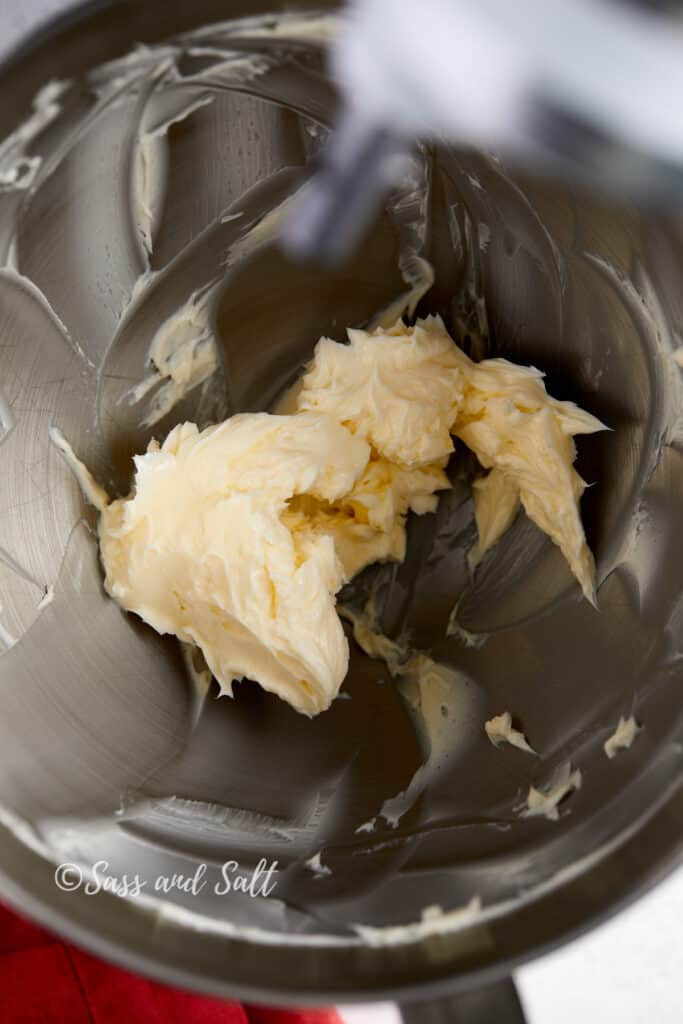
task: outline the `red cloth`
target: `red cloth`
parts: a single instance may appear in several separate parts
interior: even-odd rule
[[[55,935],[27,921],[0,905],[0,1024],[343,1024],[335,1010],[273,1010],[196,995],[151,981],[100,960],[61,940]]]

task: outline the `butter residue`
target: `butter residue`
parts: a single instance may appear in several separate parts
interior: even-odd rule
[[[0,648],[4,648],[9,649],[16,642],[16,638],[7,628],[3,623],[0,617]],[[0,602],[0,616],[3,614],[3,607]]]
[[[41,611],[50,605],[54,601],[55,593],[53,585],[47,585],[43,595],[37,606],[37,610]]]
[[[407,787],[392,797],[385,799],[377,815],[355,829],[356,834],[374,831],[380,818],[393,829],[397,827],[402,817],[412,809],[437,774],[441,772],[458,748],[457,723],[464,709],[471,703],[470,684],[466,676],[452,666],[435,660],[427,654],[412,649],[405,643],[393,640],[380,632],[373,596],[362,611],[345,606],[339,607],[339,614],[352,624],[354,640],[368,656],[383,661],[393,678],[398,679],[398,688],[413,721],[424,759],[412,776]]]
[[[401,695],[411,712],[424,758],[405,789],[383,802],[379,814],[391,828],[396,828],[400,820],[416,803],[435,776],[442,770],[453,753],[455,746],[453,725],[464,702],[463,691],[467,684],[464,676],[453,667],[436,661],[424,653],[415,652],[399,670]]]
[[[62,456],[75,477],[87,502],[93,506],[101,513],[107,508],[110,500],[109,495],[95,480],[91,473],[81,460],[75,454],[73,449],[60,430],[53,426],[48,431],[50,439]]]
[[[10,403],[0,387],[0,445],[6,440],[16,425],[16,419]]]
[[[149,345],[146,362],[151,372],[125,393],[124,400],[132,405],[148,399],[147,411],[141,422],[142,426],[153,427],[200,385],[207,385],[220,366],[219,344],[215,331],[215,312],[216,302],[225,284],[225,270],[238,265],[255,251],[273,239],[296,197],[297,193],[286,198],[253,224],[244,235],[231,243],[224,255],[224,267],[220,274],[192,293],[181,306],[158,327]],[[151,218],[148,223],[146,211],[138,204],[138,225],[145,247],[151,252],[154,212],[144,197],[145,191],[154,192],[154,183],[143,180],[138,185]],[[139,170],[139,174],[155,176],[152,164],[154,143],[164,141],[161,132],[171,123],[167,120],[140,141],[138,159],[144,161],[148,157],[150,161],[147,171]],[[176,121],[203,104],[205,98],[201,97],[173,115]],[[222,224],[244,217],[244,211],[229,209],[220,218]],[[144,288],[144,277],[138,280],[139,295]],[[137,300],[134,293],[132,308]]]
[[[582,772],[577,769],[572,771],[570,761],[562,763],[553,775],[548,786],[542,791],[532,786],[529,789],[527,797],[526,806],[521,812],[521,817],[531,817],[544,816],[552,821],[557,821],[559,817],[559,804],[570,793],[581,788],[582,782]]]
[[[20,189],[25,190],[31,187],[42,164],[42,157],[27,154],[26,149],[60,114],[62,107],[59,100],[70,86],[70,82],[51,80],[34,96],[32,114],[12,133],[0,143],[0,191],[7,189]]]
[[[165,198],[169,147],[167,135],[170,128],[186,119],[199,109],[213,101],[212,95],[203,93],[167,112],[160,122],[150,125],[141,124],[134,161],[132,187],[133,211],[139,233],[148,256],[152,254],[155,236]],[[163,61],[156,74],[156,78],[165,78],[167,83],[180,83],[181,78],[173,64],[167,65]],[[188,84],[186,80],[183,84],[186,90]]]
[[[219,357],[211,320],[211,304],[213,288],[192,295],[187,302],[160,326],[150,344],[147,360],[151,368],[150,374],[128,392],[126,398],[132,404],[139,402],[155,388],[147,414],[142,421],[143,426],[152,426],[164,417],[189,393],[212,376],[219,364]]]
[[[497,747],[503,743],[507,743],[521,750],[534,755],[537,753],[529,744],[523,732],[517,730],[512,727],[511,713],[507,711],[485,722],[485,731],[492,744]]]
[[[332,870],[326,865],[322,864],[321,857],[321,851],[319,851],[304,862],[304,866],[310,869],[318,879],[319,878],[332,875]]]
[[[335,38],[343,22],[343,16],[336,14],[327,14],[314,11],[310,13],[290,11],[280,14],[271,14],[266,19],[262,16],[246,17],[227,22],[220,26],[222,36],[227,42],[232,38],[272,38],[280,40],[289,40],[326,43]],[[217,26],[211,25],[204,29],[195,30],[189,35],[181,38],[196,40],[206,35],[215,36]]]
[[[605,742],[603,746],[606,755],[609,759],[613,759],[619,750],[630,748],[633,742],[641,728],[632,714],[629,718],[620,717],[618,724],[614,732]]]
[[[480,897],[476,894],[466,905],[445,912],[440,906],[434,905],[423,908],[421,921],[403,925],[379,927],[357,924],[352,925],[353,930],[360,936],[366,945],[374,947],[392,946],[422,941],[432,936],[445,934],[463,929],[478,921],[482,906]]]
[[[388,637],[378,630],[374,608],[365,608],[362,612],[345,605],[338,608],[340,616],[350,622],[352,626],[354,639],[363,652],[372,658],[383,661],[386,665],[391,675],[395,678],[401,674],[403,667],[407,664],[411,654],[409,647]]]

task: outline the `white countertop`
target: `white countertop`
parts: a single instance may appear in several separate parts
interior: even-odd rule
[[[683,1018],[683,868],[678,871],[635,904],[586,936],[520,970],[516,976],[530,1024],[574,1024],[578,1021],[627,1024],[680,1024]]]
[[[642,899],[587,935],[519,970],[515,978],[530,1024],[680,1024],[683,1020],[683,872],[683,867]],[[345,1024],[399,1024],[396,1010],[389,1006],[341,1008]]]

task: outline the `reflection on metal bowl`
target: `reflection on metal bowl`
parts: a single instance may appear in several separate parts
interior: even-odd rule
[[[680,370],[674,360],[682,323],[680,231],[673,222],[523,177],[491,156],[426,147],[417,153],[410,180],[389,203],[348,272],[323,291],[305,277],[249,280],[238,296],[221,288],[225,263],[243,258],[248,231],[288,196],[334,120],[334,94],[325,75],[321,45],[334,26],[329,13],[258,17],[273,4],[199,2],[185,13],[158,3],[94,5],[35,41],[2,69],[1,137],[28,123],[28,101],[49,77],[65,82],[41,97],[28,130],[0,150],[0,458],[2,465],[0,580],[0,874],[7,897],[104,954],[171,980],[221,993],[284,1001],[366,998],[390,993],[415,1000],[477,983],[589,924],[645,885],[677,857],[681,839],[681,576],[683,569],[683,483]],[[470,579],[465,556],[473,535],[468,462],[456,452],[450,471],[455,484],[434,514],[411,522],[406,563],[367,571],[344,600],[376,595],[382,628],[448,667],[453,679],[437,765],[398,819],[381,816],[382,805],[407,789],[434,736],[382,665],[354,646],[344,700],[310,721],[245,680],[232,701],[207,698],[196,715],[194,681],[177,645],[123,614],[103,593],[91,513],[47,437],[54,424],[112,493],[128,491],[132,454],[184,417],[206,423],[237,411],[268,408],[295,376],[322,332],[341,338],[346,324],[360,324],[414,281],[421,257],[432,262],[436,280],[418,310],[442,313],[467,350],[534,364],[547,373],[550,394],[576,401],[613,429],[580,443],[578,470],[592,484],[581,505],[600,580],[598,612],[583,601],[558,550],[522,517]],[[189,302],[197,304],[219,343],[220,367],[151,428],[143,426],[147,401],[126,398],[145,375],[148,344],[161,324]],[[149,882],[140,897],[61,891],[53,882],[56,862],[107,863],[111,875],[136,874]],[[558,822],[520,816],[529,785],[543,786],[567,760],[582,773],[583,787],[561,804]],[[277,863],[277,883],[268,898],[214,891],[224,863],[235,860],[247,874],[262,860]],[[540,757],[489,744],[483,721],[508,709]],[[620,717],[633,713],[643,727],[632,748],[608,762],[602,747]],[[193,873],[204,862],[208,884],[197,893],[153,891],[155,877]],[[445,913],[402,931],[435,904]]]

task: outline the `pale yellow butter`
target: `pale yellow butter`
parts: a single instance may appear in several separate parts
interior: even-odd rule
[[[335,696],[346,671],[349,650],[333,600],[345,578],[331,538],[323,535],[298,538],[281,519],[292,496],[306,492],[319,500],[335,501],[349,491],[367,463],[369,447],[328,416],[313,413],[289,418],[249,413],[200,432],[192,423],[176,427],[158,450],[136,457],[135,491],[130,497],[113,502],[101,513],[99,535],[108,592],[125,608],[138,614],[160,633],[170,633],[201,647],[208,665],[224,691],[230,692],[232,680],[251,677],[304,713],[313,714],[326,708]]]
[[[200,647],[223,692],[231,692],[232,680],[249,677],[308,715],[325,710],[338,692],[348,667],[348,647],[335,606],[335,595],[344,583],[371,562],[404,559],[406,514],[433,512],[440,492],[450,486],[444,470],[457,437],[474,451],[488,475],[475,483],[476,517],[480,538],[473,562],[495,543],[512,522],[520,506],[559,545],[589,600],[594,598],[594,571],[577,506],[584,485],[572,467],[575,454],[572,435],[602,429],[601,423],[572,404],[548,397],[539,372],[497,359],[475,364],[456,346],[439,318],[431,317],[407,328],[400,320],[393,327],[372,332],[349,330],[349,345],[322,338],[299,387],[291,391],[287,415],[242,414],[201,432],[189,422],[176,427],[162,444],[137,457],[134,493],[102,509],[99,536],[108,593],[159,631]]]

